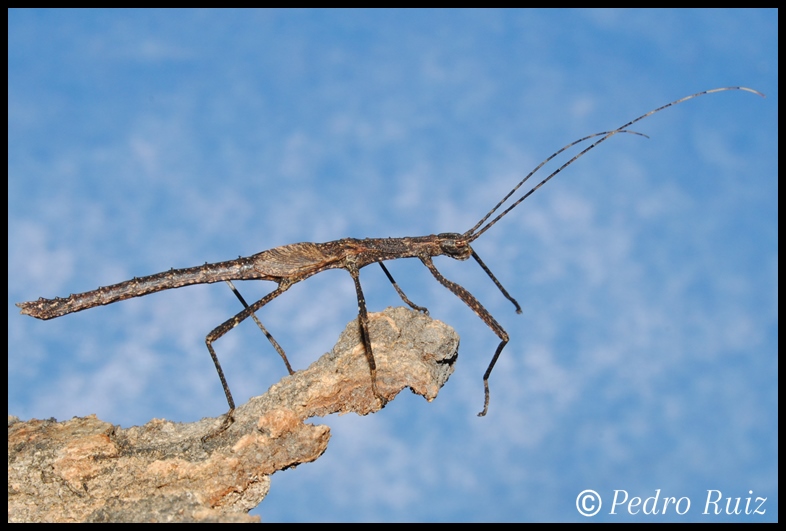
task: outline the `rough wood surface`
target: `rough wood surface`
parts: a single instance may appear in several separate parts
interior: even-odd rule
[[[356,320],[349,323],[335,347],[307,369],[288,376],[235,411],[235,421],[226,431],[216,434],[223,418],[209,418],[188,425],[155,419],[141,427],[121,428],[91,416],[58,422],[53,419],[23,422],[9,415],[8,425],[8,520],[16,522],[153,521],[258,521],[246,513],[261,502],[270,488],[270,475],[276,471],[316,460],[326,450],[331,430],[326,426],[305,423],[309,417],[351,412],[366,416],[384,407],[371,391],[369,370]],[[407,386],[431,402],[452,373],[460,339],[449,326],[407,308],[390,308],[381,313],[369,314],[373,350],[377,365],[377,390],[389,401]]]

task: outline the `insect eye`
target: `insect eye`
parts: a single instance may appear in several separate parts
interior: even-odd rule
[[[447,233],[449,234],[440,234],[439,237],[444,239],[440,240],[440,245],[444,253],[449,256],[462,260],[467,259],[471,254],[471,250],[468,244],[465,240],[456,238],[458,234]]]

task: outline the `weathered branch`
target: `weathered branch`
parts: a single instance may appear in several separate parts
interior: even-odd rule
[[[221,433],[222,417],[184,424],[155,419],[143,426],[124,429],[90,416],[61,422],[33,420],[25,423],[9,416],[8,441],[8,521],[257,521],[246,513],[260,503],[270,488],[270,473],[316,459],[325,451],[330,435],[329,427],[304,423],[309,417],[351,412],[363,415],[378,411],[382,406],[371,390],[369,368],[359,334],[357,321],[352,321],[341,335],[335,347],[307,369],[287,377],[236,410],[234,423]],[[369,314],[372,343],[377,367],[377,384],[380,394],[390,401],[407,386],[431,402],[452,372],[458,349],[458,336],[449,326],[406,308],[390,308],[381,313]]]

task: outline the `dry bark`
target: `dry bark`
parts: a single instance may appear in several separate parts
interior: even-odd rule
[[[307,369],[288,376],[235,411],[235,422],[224,431],[219,431],[223,418],[208,418],[188,425],[155,419],[143,426],[124,429],[91,416],[61,422],[36,419],[24,422],[10,416],[8,431],[8,519],[15,522],[50,521],[66,522],[103,521],[258,521],[246,513],[259,504],[269,490],[272,472],[316,460],[326,449],[331,432],[327,426],[304,423],[309,417],[351,412],[366,416],[384,407],[371,391],[369,368],[356,320],[349,323],[335,347]],[[431,402],[452,372],[458,349],[459,338],[449,326],[406,308],[390,308],[381,313],[369,314],[370,331],[377,368],[377,384],[380,394],[390,401],[407,386]]]

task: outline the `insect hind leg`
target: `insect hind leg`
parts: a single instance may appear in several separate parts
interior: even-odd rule
[[[217,340],[223,336],[255,312],[287,290],[291,284],[282,282],[275,290],[253,304],[247,307],[243,310],[217,327],[206,336],[205,342],[218,374],[229,406],[229,410],[225,420],[218,432],[219,433],[227,429],[233,421],[233,415],[235,408],[235,404],[217,355],[212,345]]]
[[[295,371],[292,368],[284,351],[274,338],[263,325],[254,312],[252,310],[251,315],[252,318],[263,333],[280,356],[285,364],[290,375],[293,375]],[[229,279],[225,281],[244,307],[248,310],[249,306],[243,297]]]

